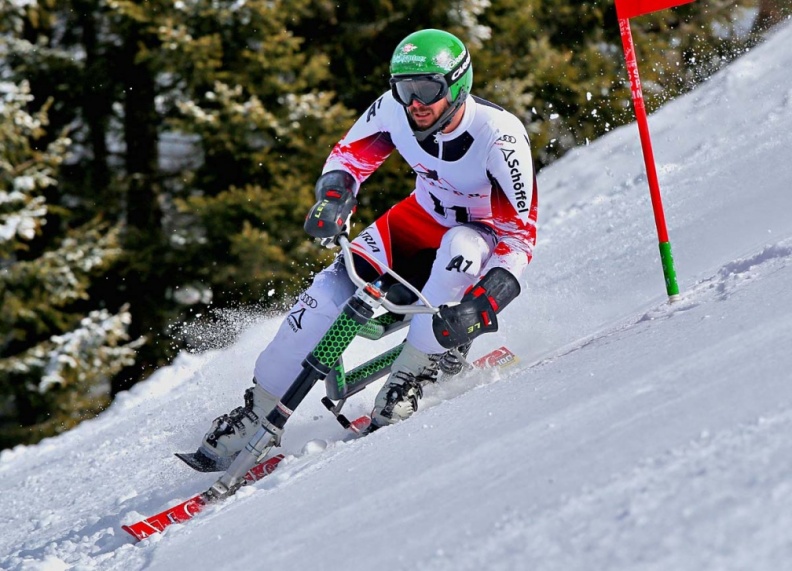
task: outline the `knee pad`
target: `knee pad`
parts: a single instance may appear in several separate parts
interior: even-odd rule
[[[436,262],[443,267],[445,271],[462,273],[472,276],[478,277],[484,265],[488,260],[494,246],[494,240],[487,229],[481,228],[471,225],[462,225],[450,229],[443,237],[437,252]]]

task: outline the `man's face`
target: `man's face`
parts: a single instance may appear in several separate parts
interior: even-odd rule
[[[414,99],[407,108],[408,113],[413,121],[419,129],[424,130],[430,127],[439,119],[442,114],[449,106],[448,100],[445,97],[431,105],[426,105]]]

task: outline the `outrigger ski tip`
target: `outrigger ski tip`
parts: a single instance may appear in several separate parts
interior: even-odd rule
[[[518,363],[519,359],[511,350],[504,346],[502,346],[481,357],[473,362],[473,367],[483,369],[492,368],[502,368],[514,365]]]

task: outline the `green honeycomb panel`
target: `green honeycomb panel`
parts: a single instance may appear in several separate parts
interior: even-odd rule
[[[361,327],[361,325],[345,314],[342,313],[323,337],[313,352],[314,357],[321,363],[328,367],[333,367],[339,358],[354,339]]]
[[[370,320],[363,326],[361,328],[358,334],[362,337],[373,340],[380,339],[383,335],[386,327],[400,320],[401,317],[389,312]]]
[[[401,320],[402,316],[392,313],[388,312],[374,319],[373,321],[376,321],[382,325],[386,326]]]
[[[345,382],[347,386],[352,387],[360,381],[367,378],[392,364],[401,352],[403,345],[399,345],[351,371],[346,376]]]

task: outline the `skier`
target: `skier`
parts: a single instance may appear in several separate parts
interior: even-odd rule
[[[355,290],[343,264],[352,262],[363,278],[370,281],[388,267],[405,277],[435,306],[444,304],[439,315],[418,314],[412,318],[403,350],[393,364],[390,375],[376,397],[372,413],[372,430],[408,418],[416,409],[425,383],[435,381],[439,369],[450,375],[461,371],[461,362],[446,348],[455,346],[465,356],[473,339],[496,323],[496,314],[520,293],[519,281],[533,255],[537,209],[536,184],[527,131],[518,118],[496,105],[471,95],[473,72],[470,53],[458,38],[444,31],[427,29],[410,34],[396,47],[390,63],[391,88],[368,108],[331,152],[315,187],[317,202],[306,217],[306,233],[330,245],[349,225],[359,187],[386,159],[395,148],[416,173],[415,190],[365,229],[352,243],[353,262],[340,257],[318,275],[289,312],[276,335],[255,362],[254,385],[244,394],[244,405],[214,420],[195,456],[218,469],[226,468],[282,397],[302,368],[303,360],[328,329]]]

